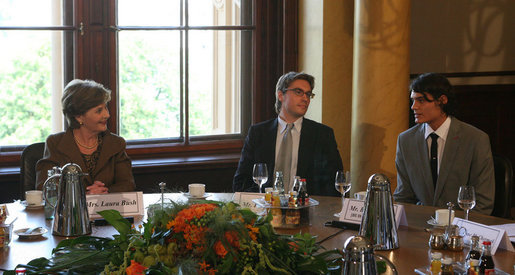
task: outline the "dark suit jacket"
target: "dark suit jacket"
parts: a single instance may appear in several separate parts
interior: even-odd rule
[[[337,196],[339,195],[334,186],[334,182],[336,171],[343,169],[342,161],[337,146],[333,130],[329,127],[311,120],[304,118],[302,124],[299,146],[297,169],[297,175],[306,179],[308,187],[308,193],[314,195],[330,195]],[[254,182],[252,178],[253,165],[256,163],[267,163],[269,179],[264,186],[273,186],[274,177],[275,153],[278,123],[277,118],[254,125],[250,128],[243,147],[238,167],[233,180],[233,191],[238,192],[258,192],[258,186]]]
[[[125,151],[126,144],[124,139],[107,131],[102,134],[102,149],[93,174],[82,178],[85,186],[91,185],[95,180],[102,181],[108,188],[110,192],[121,192],[132,191],[135,189],[135,185],[132,173],[131,161]],[[44,157],[36,164],[36,181],[40,189],[47,177],[47,171],[55,166],[61,167],[68,163],[75,163],[79,165],[84,173],[87,173],[86,167],[78,147],[75,143],[71,129],[66,130],[68,131],[50,135],[47,139],[45,144]]]
[[[440,166],[436,189],[433,184],[430,167],[427,143],[424,137],[425,130],[423,125],[419,124],[400,134],[398,138],[396,158],[397,178],[397,187],[393,195],[396,201],[435,206],[447,208],[446,203],[450,202],[457,203],[458,192],[461,185],[469,185],[474,186],[476,195],[476,207],[472,210],[488,215],[492,212],[495,194],[495,186],[493,160],[488,135],[480,130],[453,117],[452,118]]]

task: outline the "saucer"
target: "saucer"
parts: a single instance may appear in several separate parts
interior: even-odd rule
[[[43,208],[45,204],[43,200],[40,205],[29,205],[26,200],[22,200],[24,201],[21,201],[21,204],[27,209],[36,209]]]
[[[39,237],[48,232],[48,231],[46,228],[40,227],[28,234],[24,233],[30,228],[24,228],[16,230],[13,232],[16,234],[21,238],[34,238]]]
[[[212,195],[209,195],[211,194],[206,193],[205,192],[203,196],[193,196],[188,193],[183,193],[183,195],[189,199],[195,200],[195,199],[197,200],[204,199]]]
[[[433,219],[429,219],[431,220],[427,220],[427,224],[432,225],[432,226],[443,227],[447,226],[447,224],[439,224]]]

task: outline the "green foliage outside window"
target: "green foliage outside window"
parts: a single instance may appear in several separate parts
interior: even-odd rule
[[[34,50],[17,55],[12,62],[1,62],[0,71],[0,118],[0,146],[11,145],[29,144],[40,141],[44,141],[51,131],[51,126],[50,81],[51,77],[50,68],[50,50],[49,43],[45,43]]]

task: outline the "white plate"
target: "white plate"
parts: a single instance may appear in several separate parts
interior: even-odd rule
[[[45,228],[41,227],[37,229],[28,234],[24,233],[30,228],[24,228],[16,230],[13,232],[16,234],[20,237],[23,238],[32,238],[39,237],[48,232],[49,231]]]
[[[43,208],[45,204],[44,201],[39,205],[29,205],[26,200],[22,201],[21,200],[21,204],[27,209],[36,209]]]
[[[210,196],[212,195],[210,194],[206,193],[202,196],[192,196],[188,193],[183,193],[183,195],[189,199],[204,199]]]
[[[439,224],[433,219],[431,219],[427,221],[428,224],[433,226],[444,227],[448,225],[446,224]]]

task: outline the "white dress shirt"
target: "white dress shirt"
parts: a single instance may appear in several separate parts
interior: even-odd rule
[[[430,134],[434,132],[435,133],[439,136],[437,140],[438,146],[437,154],[438,162],[438,166],[437,170],[439,175],[439,171],[442,158],[444,152],[445,144],[449,130],[450,124],[452,119],[448,116],[444,122],[436,131],[431,128],[426,122],[425,125],[425,134],[424,136],[426,140],[428,147],[428,154],[430,157],[431,153],[430,154],[431,147],[431,140],[428,138]]]

